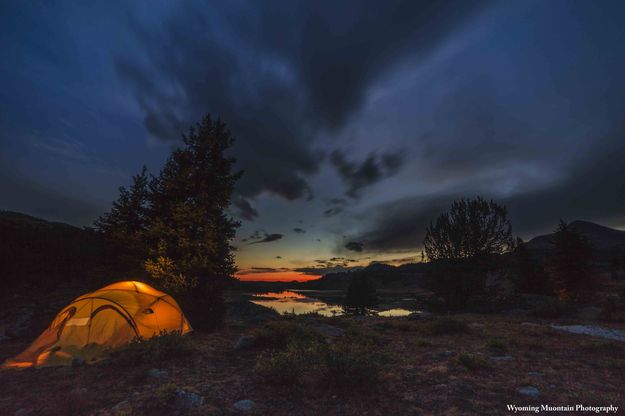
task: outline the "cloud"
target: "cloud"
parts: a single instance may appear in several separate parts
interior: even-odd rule
[[[358,252],[362,252],[364,248],[364,243],[360,242],[351,241],[351,242],[346,243],[344,247],[349,250],[352,251]]]
[[[253,244],[266,243],[273,242],[279,240],[283,238],[283,234],[274,233],[272,234],[265,234],[265,236],[261,239],[250,243],[248,244]]]
[[[568,176],[548,186],[511,195],[485,194],[475,189],[453,190],[433,196],[407,197],[380,204],[360,214],[367,226],[365,230],[348,237],[359,241],[366,241],[366,252],[413,252],[421,249],[426,227],[430,221],[434,221],[440,213],[445,212],[453,200],[480,195],[505,205],[512,222],[513,233],[529,238],[546,229],[555,228],[560,217],[570,221],[580,219],[601,222],[607,225],[622,225],[625,221],[625,214],[622,208],[625,204],[625,166],[622,162],[625,158],[625,127],[619,127],[595,141],[596,149],[579,155]]]
[[[232,200],[232,204],[238,211],[238,216],[245,220],[252,221],[259,215],[258,212],[251,204],[248,200],[240,195],[235,195]]]
[[[251,268],[243,269],[237,272],[237,275],[249,275],[267,273],[273,273],[288,272],[292,270],[288,268],[259,267],[249,267]]]
[[[352,198],[359,198],[363,189],[397,173],[405,161],[400,153],[387,153],[379,157],[372,153],[368,156],[360,163],[355,163],[348,160],[342,151],[336,150],[330,154],[330,161],[337,171],[343,181],[348,187],[346,195]],[[335,199],[335,201],[340,201],[340,199]]]
[[[359,109],[371,84],[407,56],[425,56],[483,5],[476,2],[434,2],[429,6],[419,2],[395,0],[381,8],[373,4],[349,1],[338,7],[315,2],[212,3],[208,5],[187,3],[170,12],[162,23],[150,26],[133,16],[129,17],[142,53],[122,53],[115,56],[115,67],[120,78],[133,93],[144,116],[144,126],[152,137],[165,142],[176,142],[186,128],[208,111],[227,122],[236,139],[233,152],[245,173],[236,190],[247,200],[267,191],[288,200],[313,199],[313,191],[306,177],[318,172],[323,155],[316,147],[315,137],[321,132],[339,130],[348,117]],[[369,161],[349,179],[353,194],[369,183],[367,173],[373,167]],[[388,175],[400,166],[398,157],[386,155],[380,164]],[[255,218],[254,211],[238,201],[241,217],[248,220]]]
[[[304,229],[297,227],[295,228],[293,228],[293,232],[294,232],[298,234],[302,234],[306,232]]]

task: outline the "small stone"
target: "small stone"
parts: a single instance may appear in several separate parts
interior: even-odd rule
[[[246,412],[250,411],[254,408],[255,404],[252,400],[244,399],[245,400],[236,401],[238,402],[234,403],[234,408],[240,411]]]
[[[540,325],[532,322],[522,322],[521,325],[524,326],[538,327]]]
[[[112,409],[111,407],[111,411],[114,415],[121,414],[126,414],[130,413],[131,409],[128,399],[127,399],[117,403]]]
[[[204,398],[192,392],[186,391],[181,389],[177,389],[174,394],[174,400],[173,404],[175,409],[182,410],[188,410],[200,406],[204,403]]]
[[[540,392],[536,387],[530,386],[524,386],[526,387],[521,387],[517,389],[517,392],[523,395],[531,397],[536,397],[540,396]]]
[[[513,360],[513,357],[508,355],[503,355],[505,356],[494,356],[490,357],[491,360],[496,361],[508,361]]]
[[[147,374],[149,377],[156,378],[163,378],[167,376],[168,374],[166,370],[162,370],[154,368],[153,368],[149,370]]]
[[[81,357],[74,357],[71,362],[71,366],[75,368],[78,367],[79,367],[85,364],[85,360]]]
[[[236,350],[248,348],[254,345],[254,339],[252,336],[242,335],[241,335],[235,343],[233,347]]]
[[[29,416],[33,414],[33,409],[21,408],[14,413],[14,416]]]

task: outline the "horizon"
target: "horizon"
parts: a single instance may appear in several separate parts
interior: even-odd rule
[[[244,280],[277,281],[305,280],[377,262],[399,265],[419,261],[425,228],[456,199],[480,196],[507,206],[515,235],[525,239],[553,231],[559,219],[589,221],[625,231],[625,125],[622,120],[625,109],[625,48],[624,3],[618,1],[440,2],[434,8],[397,0],[379,8],[370,3],[348,1],[336,7],[299,2],[182,4],[153,3],[17,3],[0,6],[1,45],[6,57],[0,64],[0,194],[0,208],[79,226],[92,226],[144,164],[155,175],[185,131],[207,112],[226,121],[236,141],[230,152],[245,173],[236,187],[228,214],[242,223],[233,242],[239,277]]]

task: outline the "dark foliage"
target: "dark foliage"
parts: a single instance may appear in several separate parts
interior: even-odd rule
[[[352,278],[346,292],[346,296],[343,303],[343,308],[345,312],[349,314],[364,315],[370,313],[371,308],[377,307],[378,301],[377,292],[375,287],[366,274],[356,273]]]
[[[230,242],[234,236],[239,223],[226,215],[225,211],[230,204],[234,186],[242,173],[232,173],[235,160],[225,156],[225,152],[232,146],[233,140],[225,124],[219,120],[215,121],[207,116],[183,137],[183,146],[173,152],[158,175],[148,178],[145,168],[135,179],[129,191],[120,187],[120,196],[109,213],[103,215],[96,223],[99,230],[112,240],[123,240],[128,242],[129,252],[155,282],[159,286],[176,294],[195,327],[202,328],[214,327],[222,321],[225,310],[222,294],[224,286],[231,280],[235,270],[233,252]]]
[[[511,257],[511,265],[516,291],[523,293],[542,294],[542,295],[551,294],[553,290],[548,277],[544,269],[542,262],[529,251],[525,243],[519,241]]]
[[[567,223],[561,220],[559,225],[552,239],[553,249],[547,259],[547,270],[556,293],[560,298],[578,300],[588,296],[593,289],[592,272],[593,251],[589,242],[585,239]]]
[[[515,245],[506,208],[492,201],[488,202],[478,196],[476,199],[463,199],[452,203],[449,212],[441,214],[434,223],[428,226],[423,244],[425,253],[432,264],[427,273],[430,288],[445,301],[447,310],[454,312],[464,308],[471,297],[484,291],[487,274],[501,268],[501,255],[510,252]]]
[[[480,197],[473,199],[463,199],[453,202],[449,211],[440,215],[434,224],[430,223],[426,230],[426,235],[423,242],[425,253],[430,261],[473,258],[481,256],[506,253],[515,245],[512,236],[511,227],[506,208],[491,201],[486,201]]]

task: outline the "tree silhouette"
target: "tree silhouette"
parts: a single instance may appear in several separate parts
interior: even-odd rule
[[[361,273],[357,273],[352,277],[347,289],[346,296],[343,303],[343,308],[345,312],[349,314],[362,315],[368,314],[371,308],[377,307],[378,301],[377,292],[375,287],[367,276]]]
[[[553,249],[547,259],[547,269],[549,273],[557,295],[562,298],[566,298],[579,299],[589,294],[592,289],[591,272],[593,255],[590,243],[573,228],[568,224],[561,219],[552,239]]]
[[[225,124],[219,120],[213,121],[209,115],[183,135],[183,146],[173,151],[160,172],[149,180],[145,168],[136,176],[130,189],[120,188],[120,196],[109,213],[103,215],[96,223],[98,229],[113,238],[134,238],[145,248],[141,261],[150,277],[160,286],[177,294],[183,301],[183,306],[195,327],[213,327],[221,322],[224,312],[222,293],[224,285],[232,278],[235,271],[233,249],[230,243],[239,224],[224,213],[229,206],[234,186],[242,173],[232,173],[235,159],[224,155],[234,141]]]
[[[486,274],[497,267],[496,255],[503,254],[515,248],[506,208],[493,202],[478,197],[474,199],[463,199],[453,202],[449,211],[440,215],[435,222],[428,225],[423,243],[425,254],[433,264],[428,273],[431,289],[443,298],[449,310],[455,311],[466,305],[470,297],[484,289]]]

